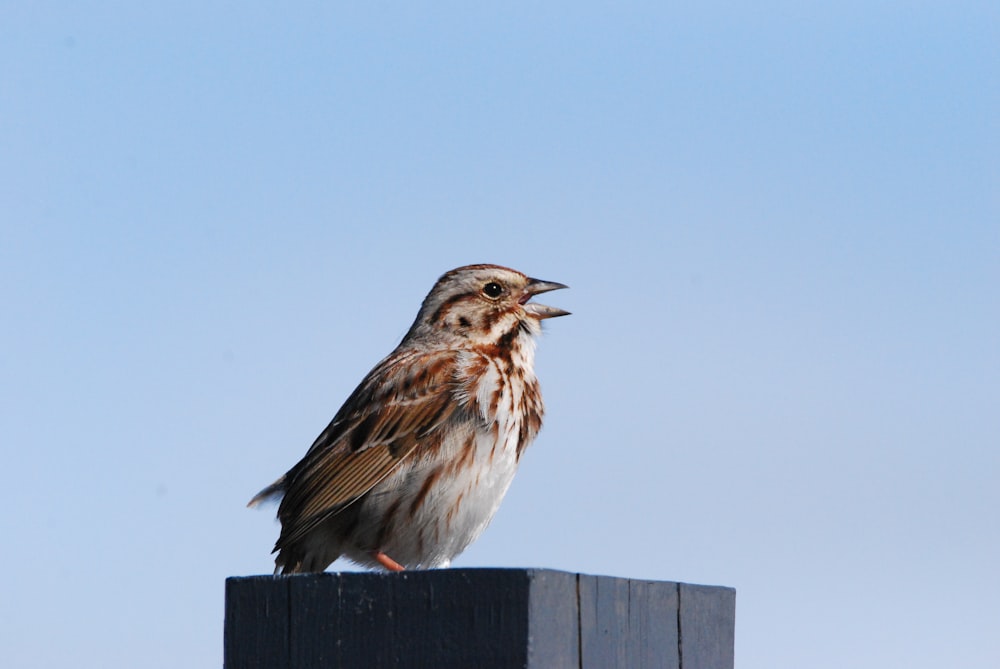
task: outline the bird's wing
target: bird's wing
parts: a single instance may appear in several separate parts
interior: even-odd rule
[[[303,459],[284,478],[284,495],[278,513],[283,526],[276,550],[299,539],[324,520],[358,499],[391,473],[421,442],[433,439],[436,431],[461,409],[455,398],[455,376],[456,356],[455,352],[443,352],[394,354],[378,365],[354,392],[329,425],[318,437]]]

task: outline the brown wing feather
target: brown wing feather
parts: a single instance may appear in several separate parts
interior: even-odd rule
[[[285,475],[284,494],[278,513],[283,529],[274,550],[294,543],[324,520],[361,497],[387,476],[458,410],[454,395],[456,354],[451,351],[430,353],[411,353],[391,356],[377,366],[354,392],[329,425],[320,435],[302,460]]]

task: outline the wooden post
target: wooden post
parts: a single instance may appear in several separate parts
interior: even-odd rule
[[[397,573],[330,573],[287,576],[232,577],[226,580],[225,669],[405,668],[467,669],[471,667],[537,669],[604,669],[608,668],[733,669],[735,591],[730,588],[596,576],[540,569],[447,569]]]

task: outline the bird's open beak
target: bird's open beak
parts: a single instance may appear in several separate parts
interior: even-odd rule
[[[543,293],[555,290],[569,288],[565,284],[540,280],[534,278],[530,279],[524,295],[520,301],[527,313],[540,320],[555,317],[569,315],[570,312],[557,308],[535,303],[527,302],[534,296]]]

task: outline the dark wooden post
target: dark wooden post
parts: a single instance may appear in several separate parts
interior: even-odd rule
[[[290,576],[233,577],[226,580],[225,669],[404,668],[466,669],[470,668],[585,669],[612,668],[733,669],[735,591],[730,588],[586,575],[539,569],[448,569],[394,574],[370,573],[330,573]]]

